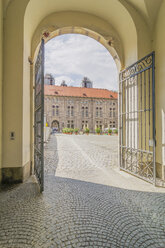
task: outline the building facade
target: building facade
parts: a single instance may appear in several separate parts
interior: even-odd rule
[[[105,128],[118,128],[118,94],[115,92],[103,89],[88,88],[76,87],[54,86],[50,85],[45,85],[45,113],[46,119],[48,126],[52,127],[56,127],[61,132],[64,127],[73,128],[78,128],[81,132],[85,128],[89,128],[90,132],[94,132],[96,127],[100,127],[103,132]]]

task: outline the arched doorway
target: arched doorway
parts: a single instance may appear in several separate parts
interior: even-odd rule
[[[53,120],[51,124],[51,128],[54,129],[56,130],[54,131],[59,131],[59,122],[57,120]]]
[[[120,169],[126,171],[143,179],[150,182],[155,183],[155,179],[156,175],[155,170],[155,126],[154,122],[155,118],[155,107],[154,76],[154,53],[152,53],[143,58],[132,65],[120,73],[120,93],[119,115],[120,153]],[[44,36],[47,42],[49,33],[44,33],[43,38]],[[41,45],[41,50],[42,48],[44,52],[44,46]],[[58,128],[57,122],[55,122],[56,128]],[[42,39],[42,44],[44,44],[44,39]],[[149,128],[146,127],[149,123]],[[102,126],[99,127],[102,129]]]

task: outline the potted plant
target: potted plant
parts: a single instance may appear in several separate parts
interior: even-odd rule
[[[114,132],[117,136],[118,134],[118,129],[115,129]]]
[[[75,128],[74,131],[74,132],[77,136],[79,129],[77,128]]]
[[[66,128],[63,128],[62,131],[62,133],[66,134]]]
[[[85,130],[84,130],[87,135],[88,135],[90,130],[88,129],[90,128],[85,128]]]
[[[112,129],[108,129],[108,135],[111,135],[112,133]]]
[[[101,132],[101,131],[100,127],[99,127],[95,129],[96,132],[99,136]]]
[[[69,128],[69,134],[73,134],[73,131],[75,131],[71,128]]]

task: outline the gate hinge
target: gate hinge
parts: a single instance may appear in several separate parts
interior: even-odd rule
[[[35,90],[35,86],[33,86],[34,91]]]

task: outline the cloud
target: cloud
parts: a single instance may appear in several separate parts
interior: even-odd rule
[[[106,88],[116,90],[118,89],[118,74],[116,66],[114,60],[105,47],[98,42],[91,38],[82,35],[74,34],[65,34],[57,37],[51,40],[46,44],[45,59],[45,73],[52,73],[56,79],[56,85],[60,84],[63,79],[70,85],[75,86],[80,86],[81,81],[84,76],[89,77],[93,82],[94,87],[99,88]]]
[[[72,86],[73,83],[74,85],[74,81],[71,77],[65,76],[58,76],[56,77],[55,78],[55,83],[56,85],[60,85],[61,84],[63,80],[67,83],[68,86]]]

